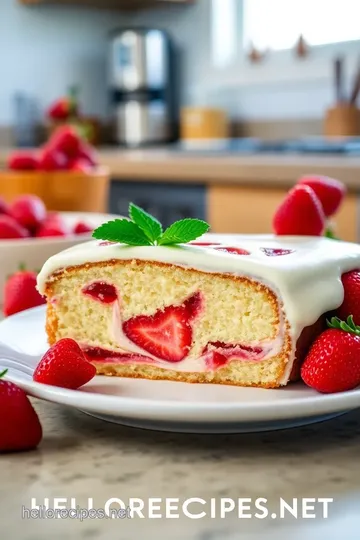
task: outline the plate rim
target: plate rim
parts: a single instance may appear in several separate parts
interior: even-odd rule
[[[117,396],[89,391],[65,389],[35,382],[25,376],[14,374],[13,370],[9,370],[8,379],[17,384],[32,396],[80,409],[107,414],[125,415],[135,418],[153,419],[171,421],[177,420],[199,422],[235,422],[274,421],[306,417],[309,418],[339,412],[346,411],[360,407],[360,388],[347,392],[335,394],[318,394],[309,388],[309,396],[296,397],[291,396],[280,401],[270,401],[246,402],[236,401],[232,402],[186,401],[125,396]],[[23,324],[28,319],[41,314],[45,315],[45,305],[27,310],[0,321],[0,340],[7,325],[12,325],[21,319]],[[289,386],[279,389],[253,389],[265,392],[289,392]],[[145,379],[131,379],[134,384],[144,384]],[[186,383],[170,381],[156,381],[180,385],[190,385]],[[126,382],[128,378],[118,378],[119,384]],[[150,380],[145,383],[150,385],[154,382]],[[246,393],[252,390],[248,387]],[[91,381],[84,387],[91,385]],[[242,387],[237,387],[241,391]]]

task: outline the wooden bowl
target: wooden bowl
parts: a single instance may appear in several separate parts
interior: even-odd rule
[[[84,173],[73,171],[56,171],[52,172],[32,171],[0,171],[0,194],[7,202],[11,202],[14,198],[22,194],[33,194],[39,196],[44,202],[49,211],[107,212],[110,181],[110,175],[108,169],[103,166],[90,173]]]

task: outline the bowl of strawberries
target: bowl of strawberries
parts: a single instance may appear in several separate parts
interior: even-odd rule
[[[109,172],[105,167],[101,167],[94,147],[87,143],[73,126],[65,125],[58,128],[43,147],[35,150],[16,150],[9,155],[7,162],[7,169],[0,171],[0,195],[8,202],[23,193],[32,194],[41,198],[49,210],[61,211],[105,212],[107,207],[110,181]]]
[[[37,272],[48,258],[58,252],[91,239],[92,231],[103,223],[117,217],[107,214],[87,212],[65,212],[49,211],[41,198],[33,194],[19,195],[11,203],[6,203],[4,199],[0,198],[0,305],[3,305],[5,284],[9,277],[15,273],[21,268],[29,272]]]

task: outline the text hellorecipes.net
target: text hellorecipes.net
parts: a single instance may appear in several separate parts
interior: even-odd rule
[[[88,519],[175,519],[184,518],[195,520],[206,518],[219,519],[233,518],[244,519],[313,519],[318,518],[327,520],[334,499],[325,497],[313,498],[294,498],[286,500],[282,498],[275,502],[262,497],[254,498],[230,498],[226,497],[205,499],[198,497],[194,497],[183,500],[178,498],[158,498],[154,497],[146,499],[132,498],[125,500],[115,497],[108,499],[100,505],[96,505],[93,498],[88,498],[85,505],[81,506],[75,498],[60,498],[31,499],[29,507],[22,506],[22,519],[77,519],[82,521]]]

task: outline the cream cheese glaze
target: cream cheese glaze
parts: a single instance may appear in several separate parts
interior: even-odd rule
[[[304,328],[315,323],[322,314],[340,306],[344,296],[341,275],[346,272],[360,267],[360,245],[317,237],[278,237],[271,235],[226,235],[208,234],[201,237],[201,242],[218,242],[224,246],[239,247],[249,251],[250,255],[240,255],[224,252],[209,246],[184,245],[167,247],[152,246],[136,247],[115,244],[103,245],[96,240],[75,246],[52,257],[45,263],[38,277],[38,289],[43,295],[47,283],[54,273],[67,267],[116,259],[134,259],[155,261],[188,267],[211,273],[221,272],[252,277],[273,289],[283,303],[286,315],[291,327],[292,338],[296,341]],[[263,248],[292,250],[292,252],[281,256],[268,256]]]

